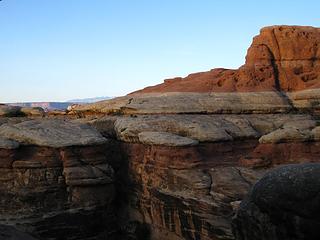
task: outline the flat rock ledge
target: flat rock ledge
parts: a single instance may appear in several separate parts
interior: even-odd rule
[[[57,148],[72,146],[98,145],[101,144],[106,143],[107,139],[102,136],[97,130],[92,127],[85,124],[81,124],[57,119],[37,119],[14,124],[7,123],[0,126],[0,148],[2,145],[6,148],[14,147],[15,145],[14,141],[28,145],[34,145]]]

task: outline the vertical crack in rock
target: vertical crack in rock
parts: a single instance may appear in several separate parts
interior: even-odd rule
[[[242,180],[246,183],[251,187],[252,185],[252,183],[246,179],[243,175],[241,171],[242,170],[237,167],[234,168],[238,171],[238,173]]]

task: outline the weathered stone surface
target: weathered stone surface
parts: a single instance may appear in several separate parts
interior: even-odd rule
[[[13,225],[23,229],[42,239],[104,239],[109,237],[119,230],[116,223],[113,202],[115,198],[114,171],[109,163],[118,159],[109,147],[105,138],[94,128],[84,124],[75,123],[68,120],[48,119],[41,119],[33,120],[20,118],[16,122],[15,118],[6,118],[0,126],[0,136],[6,136],[11,139],[0,137],[0,193],[1,197],[0,206],[0,223]]]
[[[101,165],[91,166],[81,166],[67,167],[65,168],[63,173],[66,179],[66,184],[70,185],[71,186],[94,185],[113,183],[113,169],[107,164],[99,164]]]
[[[1,137],[0,138],[0,150],[1,148],[6,149],[15,149],[19,147],[19,143],[15,141]]]
[[[15,124],[4,124],[0,126],[0,136],[6,137],[25,144],[32,144],[40,146],[57,147],[76,146],[87,145],[102,144],[106,142],[106,139],[101,136],[101,134],[91,127],[87,125],[82,124],[78,124],[67,121],[55,119],[43,119],[39,120],[35,120],[27,121],[21,123]]]
[[[262,143],[275,143],[293,141],[309,141],[312,139],[311,136],[311,132],[308,130],[304,130],[302,131],[298,129],[294,128],[284,128],[282,129],[278,129],[266,135],[263,136],[258,140]]]
[[[20,107],[10,106],[2,104],[0,104],[0,117],[10,117],[17,116],[21,115],[20,109],[21,109]]]
[[[112,202],[115,197],[114,176],[113,170],[108,163],[108,146],[100,144],[96,146],[76,146],[64,148],[57,148],[33,146],[22,146],[12,150],[0,149],[0,191],[1,195],[0,208],[0,223],[20,226],[42,239],[91,239],[103,233],[107,234],[111,232],[117,231],[117,226],[112,224],[115,220]]]
[[[188,146],[197,145],[199,141],[184,137],[170,133],[164,132],[142,132],[138,134],[139,143],[140,142],[147,145],[155,145],[172,146],[176,147],[183,146]]]
[[[70,113],[85,114],[118,114],[124,115],[137,114],[159,114],[163,113],[167,114],[182,113],[188,114],[189,113],[236,113],[281,113],[290,111],[292,108],[287,99],[275,92],[248,93],[177,93],[173,92],[169,93],[155,93],[127,96],[113,99],[92,104],[82,105],[76,106]]]
[[[297,142],[302,141],[309,141],[316,140],[315,134],[314,134],[313,130],[316,126],[316,121],[311,119],[303,121],[290,121],[285,123],[282,127],[275,130],[261,137],[259,140],[260,143],[271,143],[286,142],[293,141]]]
[[[314,112],[318,114],[319,114],[320,108],[320,100],[319,102],[320,96],[320,90],[318,89],[308,89],[308,90],[292,92],[286,94],[295,108],[301,110],[301,111]]]
[[[176,235],[176,239],[234,239],[231,230],[231,219],[240,202],[247,193],[252,185],[267,171],[278,165],[291,163],[320,162],[319,142],[309,142],[269,144],[260,144],[256,141],[238,141],[210,143],[201,143],[195,146],[185,147],[172,147],[126,143],[122,151],[128,154],[128,159],[130,178],[133,182],[130,205],[131,220],[149,224],[152,228],[154,239],[160,239],[168,233],[172,232]]]
[[[319,195],[320,187],[320,183],[319,179],[320,173],[320,164],[303,164],[301,165],[294,165],[282,167],[271,172],[261,179],[253,188],[248,198],[242,202],[239,210],[233,222],[236,239],[241,240],[253,240],[257,239],[266,240],[304,240],[315,240],[320,238],[319,228],[320,226],[320,215],[319,217],[320,203]]]
[[[311,131],[316,125],[316,120],[310,115],[304,114],[276,114],[266,114],[236,115],[220,114],[206,115],[202,114],[196,115],[172,115],[140,115],[133,117],[119,117],[115,120],[113,119],[115,132],[119,140],[127,142],[140,142],[138,135],[142,132],[167,132],[186,137],[203,142],[220,142],[247,139],[267,138],[269,134],[271,134],[279,129],[298,129],[302,131],[307,130],[311,136]],[[100,120],[100,131],[109,131],[109,124],[106,129],[102,127],[104,121],[111,121],[106,117]]]

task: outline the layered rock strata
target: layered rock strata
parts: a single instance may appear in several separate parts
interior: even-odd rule
[[[254,183],[266,172],[278,165],[319,161],[319,123],[318,119],[320,90],[319,68],[320,40],[320,32],[318,28],[291,26],[275,26],[262,29],[259,35],[255,37],[248,51],[245,64],[236,70],[214,69],[208,72],[192,74],[185,78],[170,79],[159,85],[140,90],[126,96],[83,106],[74,106],[69,113],[82,117],[106,116],[101,118],[82,120],[94,126],[106,136],[122,141],[122,152],[127,155],[130,178],[132,183],[130,207],[128,211],[132,221],[146,223],[150,228],[150,239],[235,239],[231,229],[231,220],[239,204]]]
[[[116,138],[122,142],[121,152],[126,154],[131,184],[128,190],[131,194],[128,213],[132,222],[147,223],[150,228],[151,239],[164,239],[164,235],[169,239],[235,239],[231,230],[231,220],[235,210],[255,182],[262,177],[264,173],[276,166],[283,164],[313,162],[318,162],[320,158],[318,136],[317,132],[319,123],[317,119],[307,114],[265,114],[237,115],[233,114],[207,115],[172,115],[151,115],[123,116],[116,117],[112,116],[89,120],[76,120],[84,121],[93,126],[110,138]]]
[[[87,105],[76,105],[69,109],[69,118],[79,117],[79,119],[66,121],[58,120],[0,120],[0,142],[4,175],[2,186],[4,193],[17,200],[5,202],[0,208],[16,226],[20,221],[24,229],[44,238],[58,239],[63,236],[67,239],[108,239],[117,228],[122,235],[120,239],[184,240],[235,239],[231,226],[231,221],[239,205],[256,181],[272,168],[284,164],[318,162],[320,158],[319,99],[319,29],[310,27],[284,26],[275,26],[262,29],[249,48],[245,64],[237,70],[216,69],[208,72],[193,74],[187,77],[168,80],[158,86],[150,87],[122,97]],[[58,199],[53,203],[42,196]],[[50,222],[45,220],[39,217],[49,216]],[[39,206],[34,206],[34,199],[38,199]],[[96,128],[104,137],[98,134],[92,127]],[[55,231],[62,232],[59,237]],[[4,218],[1,223],[7,224]]]
[[[115,214],[111,204],[115,196],[114,181],[114,171],[108,163],[108,142],[94,129],[88,126],[60,120],[30,120],[19,123],[5,123],[0,126],[0,170],[1,174],[0,183],[1,200],[0,205],[0,222],[4,224],[13,225],[42,239],[98,239],[99,234],[106,235],[116,230],[115,223]]]

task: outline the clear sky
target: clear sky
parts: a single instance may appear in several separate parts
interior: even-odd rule
[[[166,78],[186,75],[193,72],[204,71],[217,67],[236,68],[243,64],[245,55],[253,36],[258,34],[260,28],[269,25],[287,24],[320,26],[320,0],[270,0],[266,1],[252,0],[128,0],[1,0],[0,8],[0,102],[33,101],[61,101],[69,99],[102,96],[118,96],[151,85],[159,84]]]

